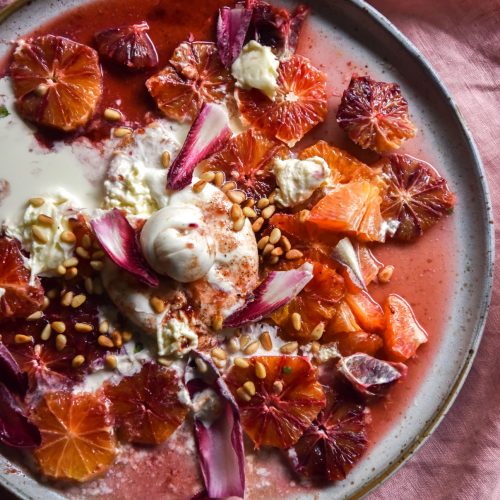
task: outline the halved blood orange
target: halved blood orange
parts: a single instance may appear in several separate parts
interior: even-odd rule
[[[322,230],[353,234],[362,241],[385,241],[384,221],[380,212],[381,198],[379,194],[379,188],[366,181],[358,181],[338,185],[315,205],[310,212],[307,222],[313,224]]]
[[[178,121],[194,121],[204,102],[222,102],[232,93],[233,81],[229,72],[221,63],[215,44],[210,42],[182,42],[174,51],[169,65],[146,81],[146,87],[165,116]]]
[[[271,100],[257,89],[236,89],[236,97],[239,110],[245,123],[262,131],[270,137],[274,137],[292,147],[311,129],[326,118],[327,110],[326,75],[312,65],[309,60],[301,56],[295,55],[288,59],[281,61],[278,72],[278,86],[275,99]]]
[[[203,164],[203,171],[212,170],[222,170],[226,175],[226,179],[235,181],[240,189],[251,197],[262,197],[268,195],[276,186],[275,178],[270,167],[274,158],[284,158],[290,155],[287,147],[274,140],[266,137],[261,133],[252,129],[246,131],[232,137],[221,150],[210,157]]]
[[[249,368],[243,368],[233,365],[226,377],[227,384],[238,401],[243,428],[258,449],[262,446],[270,446],[280,448],[287,448],[293,445],[309,427],[325,404],[325,396],[321,385],[317,379],[317,372],[306,358],[295,356],[265,356],[248,358]],[[240,388],[244,388],[251,386],[249,395],[242,400]],[[264,369],[265,377],[260,379],[256,374],[256,366]],[[252,395],[252,385],[256,392]]]
[[[66,131],[71,131],[86,124],[92,116],[102,93],[102,76],[97,53],[94,49],[60,36],[46,35],[21,41],[14,52],[10,70],[18,110],[23,117],[40,125],[47,126]]]
[[[388,187],[384,194],[381,208],[383,217],[388,220],[397,220],[399,225],[394,237],[404,241],[409,241],[421,235],[445,215],[451,213],[456,202],[456,197],[450,190],[446,181],[430,164],[409,155],[399,155],[393,154],[382,159],[376,164],[382,168]]]
[[[387,298],[384,308],[387,321],[387,326],[383,334],[385,349],[391,360],[398,361],[405,361],[415,355],[417,350],[420,345],[427,342],[428,338],[427,333],[418,322],[410,305],[404,299],[397,295],[391,294]]]
[[[1,236],[0,239],[0,288],[3,292],[0,298],[0,321],[10,318],[25,317],[40,309],[43,301],[44,290],[39,279],[36,277],[31,285],[30,280],[31,272],[25,265],[21,250],[20,243],[16,240]]]
[[[96,475],[105,471],[113,462],[116,454],[116,445],[106,401],[102,396],[88,393],[73,394],[69,392],[59,391],[46,394],[34,410],[31,416],[33,422],[40,430],[42,437],[42,445],[33,452],[44,475],[56,479],[69,479],[79,481],[85,481]]]
[[[321,411],[318,417],[291,450],[289,456],[295,469],[299,474],[316,481],[335,481],[345,479],[347,474],[367,449],[368,443],[366,427],[369,422],[369,413],[363,404],[349,396],[339,394],[335,394],[330,400],[325,409]]]
[[[401,93],[400,86],[394,83],[377,82],[368,77],[353,76],[348,88],[344,91],[337,115],[337,122],[341,128],[345,129],[350,139],[364,149],[371,149],[379,153],[386,152],[400,147],[405,140],[415,136],[417,129],[409,118],[407,102]]]
[[[124,378],[115,386],[108,382],[104,388],[104,392],[111,404],[111,412],[115,419],[119,434],[124,439],[130,442],[145,444],[158,444],[166,440],[184,420],[187,414],[187,409],[179,400],[178,395],[180,388],[179,381],[175,372],[164,368],[155,363],[150,362],[145,364],[139,373]]]

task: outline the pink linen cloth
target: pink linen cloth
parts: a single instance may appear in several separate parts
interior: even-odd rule
[[[436,70],[453,97],[472,132],[480,151],[487,173],[497,224],[500,217],[500,0],[371,0],[370,3],[382,13],[412,41]],[[368,496],[369,500],[415,499],[490,500],[500,499],[500,391],[497,386],[500,379],[500,299],[499,276],[497,272],[489,315],[483,339],[469,376],[454,405],[437,430],[409,462],[381,487]],[[496,241],[500,241],[499,226],[495,231]],[[500,270],[500,255],[496,256],[496,267]]]

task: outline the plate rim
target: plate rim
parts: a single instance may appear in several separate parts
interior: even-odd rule
[[[359,487],[357,491],[349,496],[347,500],[361,499],[373,492],[395,474],[427,440],[437,428],[449,411],[459,394],[466,380],[478,351],[485,327],[492,295],[494,270],[495,248],[493,207],[485,169],[477,146],[465,119],[456,104],[452,96],[434,68],[416,46],[393,23],[366,0],[325,0],[329,2],[341,1],[351,4],[361,12],[367,15],[416,61],[432,81],[439,93],[443,96],[455,122],[463,134],[464,139],[473,164],[473,173],[479,182],[481,196],[480,202],[486,215],[483,226],[485,236],[486,264],[480,297],[480,307],[478,311],[478,320],[475,325],[468,352],[461,364],[454,382],[447,395],[436,410],[421,434],[417,435],[401,452],[396,461],[388,466],[373,478]],[[15,1],[0,11],[0,24],[12,14],[27,4],[31,0],[13,0]],[[21,498],[30,498],[4,475],[0,473],[0,484],[13,494]]]

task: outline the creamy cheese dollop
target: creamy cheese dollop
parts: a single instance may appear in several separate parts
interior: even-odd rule
[[[162,325],[157,335],[158,349],[159,355],[166,356],[172,356],[181,357],[192,349],[196,349],[198,345],[198,336],[191,328],[187,320],[188,319],[177,318],[173,317],[165,321]]]
[[[304,160],[294,159],[275,159],[273,169],[278,187],[275,198],[278,203],[285,207],[293,207],[307,200],[313,193],[318,188],[324,183],[328,182],[331,175],[330,169],[324,159],[316,156]]]
[[[205,276],[213,265],[215,260],[216,250],[215,242],[204,220],[202,211],[195,205],[182,204],[184,205],[170,205],[161,209],[153,214],[147,221],[142,230],[140,240],[145,258],[154,270],[160,274],[168,276],[180,282],[187,283],[195,281]]]
[[[270,47],[262,45],[254,40],[245,45],[242,49],[241,53],[232,65],[231,70],[233,76],[236,80],[236,85],[242,88],[254,88],[259,90],[272,100],[276,95],[278,72],[279,62]]]

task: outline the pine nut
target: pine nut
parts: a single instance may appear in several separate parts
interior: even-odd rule
[[[113,341],[114,347],[119,348],[121,348],[123,344],[123,340],[121,335],[119,331],[116,330],[111,333],[111,340]]]
[[[201,174],[200,179],[210,183],[211,182],[213,181],[215,177],[215,173],[212,171],[208,171]]]
[[[243,217],[243,212],[239,204],[234,203],[231,208],[230,215],[230,216],[233,221],[236,221]]]
[[[310,336],[313,340],[317,341],[318,340],[323,336],[325,329],[325,325],[322,321],[316,325],[312,331]]]
[[[242,386],[246,392],[251,396],[254,396],[256,393],[256,389],[255,384],[251,381],[250,380],[246,382]]]
[[[257,215],[255,211],[252,208],[248,207],[244,207],[243,209],[243,213],[246,217],[250,218],[254,218],[258,216]]]
[[[232,353],[236,353],[239,349],[239,344],[236,338],[233,337],[228,341],[227,346],[228,351]]]
[[[76,308],[80,307],[86,300],[87,297],[83,294],[79,294],[74,297],[71,302],[71,307]]]
[[[260,231],[264,223],[264,219],[263,217],[259,217],[253,222],[252,227],[253,232],[257,232]]]
[[[281,353],[286,354],[290,354],[298,350],[298,343],[295,341],[291,341],[293,342],[289,342],[281,346],[280,351]]]
[[[91,278],[89,277],[85,277],[84,280],[84,287],[85,289],[88,294],[92,294],[93,292],[93,283]]]
[[[269,199],[270,204],[273,204],[275,200],[276,195],[276,191],[275,191],[268,196],[268,201]]]
[[[55,321],[51,323],[51,327],[56,333],[61,334],[65,332],[66,330],[66,324],[60,321]]]
[[[65,275],[67,271],[67,270],[63,265],[59,265],[56,270],[59,275]]]
[[[132,130],[130,128],[124,127],[119,127],[114,130],[114,136],[118,138],[121,138],[132,134]]]
[[[204,360],[198,357],[196,359],[195,357],[195,362],[197,370],[201,373],[206,373],[208,369],[208,367]]]
[[[46,296],[44,296],[41,310],[44,311],[50,304],[50,299]]]
[[[275,247],[271,253],[271,255],[279,257],[280,256],[284,254],[283,249],[279,247]]]
[[[192,186],[192,188],[193,192],[198,193],[200,193],[205,187],[207,183],[206,181],[202,180],[198,181]]]
[[[106,120],[111,121],[118,121],[122,119],[122,115],[121,114],[118,110],[111,108],[106,108],[104,111],[103,115]]]
[[[94,260],[100,260],[104,258],[105,256],[105,255],[104,251],[100,250],[96,250],[98,251],[94,251],[91,255],[91,259]]]
[[[161,163],[163,167],[163,168],[167,168],[170,166],[170,162],[171,158],[169,151],[164,151],[161,156]]]
[[[76,237],[74,233],[71,231],[66,230],[61,233],[60,239],[65,243],[71,244],[75,242],[76,241]]]
[[[246,195],[241,191],[235,190],[231,190],[226,192],[227,197],[234,203],[240,204],[244,202],[246,198]]]
[[[98,338],[98,343],[101,347],[110,348],[110,349],[114,347],[113,341],[110,338],[103,335],[100,335]]]
[[[84,323],[78,322],[79,323],[75,323],[75,327],[74,327],[77,332],[87,333],[92,331],[93,330],[93,326],[92,325],[88,323]]]
[[[262,255],[265,256],[269,254],[273,251],[275,247],[270,243],[268,243],[264,248],[262,252]]]
[[[239,357],[241,358],[235,358],[234,360],[234,364],[239,367],[245,369],[249,367],[250,366],[248,361],[244,358]]]
[[[246,335],[242,335],[239,339],[240,349],[244,349],[250,341],[250,336],[245,334]]]
[[[273,346],[272,340],[269,332],[265,330],[259,337],[260,342],[264,350],[268,351],[272,350]]]
[[[313,354],[317,354],[319,352],[321,345],[319,342],[315,341],[314,341],[312,342],[311,343],[311,351]]]
[[[249,198],[245,201],[244,206],[246,207],[253,208],[255,204],[255,200],[253,198]]]
[[[87,250],[91,248],[92,244],[92,242],[90,237],[88,234],[84,234],[81,241],[82,247]]]
[[[149,301],[151,306],[155,313],[160,314],[164,312],[166,307],[164,301],[159,298],[155,296],[152,296]]]
[[[270,234],[269,238],[269,242],[275,245],[278,243],[281,237],[281,232],[279,228],[273,228],[273,229]]]
[[[102,261],[98,260],[91,260],[90,262],[90,266],[96,271],[100,271],[104,268],[104,264]]]
[[[282,235],[280,239],[280,244],[281,246],[284,250],[286,252],[290,251],[292,247],[291,248],[291,244],[289,240],[286,236]]]
[[[269,241],[269,236],[264,236],[258,241],[257,246],[259,250],[263,250],[268,243]]]
[[[69,291],[65,293],[61,299],[61,305],[66,306],[70,306],[74,296],[73,292]]]
[[[105,320],[106,321],[102,321],[99,326],[99,333],[103,334],[108,333],[109,329],[109,322]]]
[[[378,273],[378,278],[379,282],[383,283],[387,283],[391,280],[395,267],[392,265],[387,265],[382,268]]]
[[[279,261],[279,257],[276,255],[270,255],[270,259],[269,257],[268,262],[270,265],[276,265]]]
[[[212,320],[212,328],[214,331],[218,331],[222,329],[223,323],[223,317],[220,315],[215,315]]]
[[[251,399],[251,397],[243,387],[239,387],[236,392],[237,395],[239,399],[245,402],[249,402]]]
[[[262,198],[258,200],[257,204],[257,208],[259,209],[263,209],[270,205],[269,199],[267,198]]]
[[[273,383],[273,392],[278,395],[283,391],[283,388],[284,386],[282,381],[281,381],[278,380]]]
[[[29,204],[36,208],[37,208],[43,205],[45,202],[44,198],[40,197],[29,198]]]
[[[225,193],[227,193],[229,191],[234,190],[237,186],[235,182],[233,181],[229,181],[231,182],[226,182],[221,188],[221,190]]]
[[[76,254],[81,257],[85,259],[90,259],[90,255],[89,251],[82,246],[78,246],[75,251]]]
[[[42,317],[43,313],[42,311],[36,311],[27,317],[26,320],[31,321],[40,319]]]
[[[265,379],[267,375],[266,370],[266,369],[263,363],[259,362],[258,361],[255,365],[255,374],[257,378],[261,379]]]
[[[224,368],[224,367],[226,364],[226,360],[216,359],[218,358],[214,359],[213,360],[214,364],[219,368]]]
[[[261,343],[257,340],[256,340],[247,345],[243,351],[245,354],[250,355],[254,354],[259,348],[260,344]]]
[[[125,329],[122,333],[122,336],[123,342],[129,342],[132,338],[132,333],[130,331],[126,330]]]
[[[79,262],[77,258],[76,257],[72,257],[68,259],[67,259],[63,262],[63,266],[67,268],[77,266]]]
[[[36,221],[43,225],[51,227],[54,223],[54,219],[51,217],[44,214],[39,214]]]
[[[32,234],[34,238],[37,242],[41,244],[45,244],[48,242],[48,238],[45,235],[43,231],[39,226],[33,225],[31,229],[32,229]]]
[[[220,171],[217,171],[214,175],[214,182],[215,186],[220,188],[223,185],[225,176],[224,177],[224,173]]]
[[[299,250],[293,249],[286,252],[285,256],[287,260],[295,260],[303,257],[303,254]]]
[[[17,344],[22,344],[26,343],[33,342],[33,337],[29,335],[20,334],[16,334],[14,338],[14,342]]]
[[[212,357],[214,357],[220,359],[227,359],[227,352],[223,349],[219,347],[215,347],[211,352]]]
[[[293,328],[297,331],[300,331],[302,326],[302,319],[300,314],[296,312],[294,312],[291,316],[291,320]]]
[[[58,294],[57,289],[52,289],[47,292],[47,297],[50,299],[54,299],[56,298]]]
[[[85,361],[85,357],[82,355],[78,355],[74,357],[72,361],[72,366],[73,368],[77,368],[83,365]]]
[[[67,343],[67,337],[63,334],[61,333],[56,336],[55,343],[57,351],[61,351],[66,347]]]
[[[76,267],[72,267],[66,270],[65,279],[68,280],[75,278],[78,274],[78,270]]]
[[[40,335],[41,340],[46,341],[50,338],[52,330],[50,324],[46,324],[42,330],[41,334]]]
[[[261,212],[262,217],[265,219],[269,219],[274,213],[276,209],[275,205],[269,205],[268,207],[264,208]]]
[[[116,356],[112,355],[107,355],[105,358],[105,363],[107,368],[112,370],[116,368],[117,366],[117,360]]]
[[[246,220],[244,216],[233,222],[233,231],[237,232],[241,231],[244,226]]]

